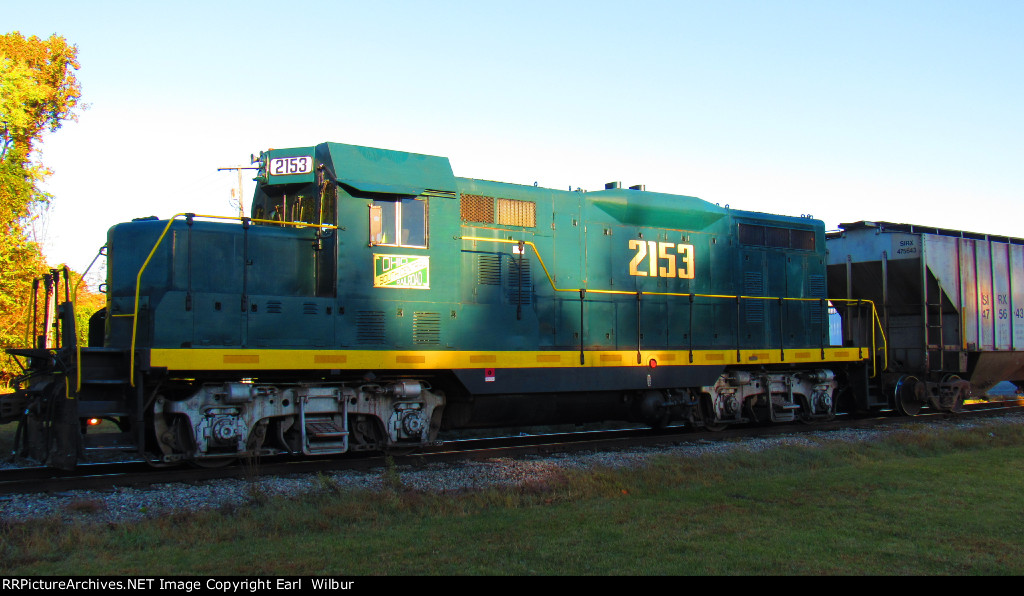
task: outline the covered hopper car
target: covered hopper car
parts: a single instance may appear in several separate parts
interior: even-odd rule
[[[985,332],[933,348],[932,322],[919,325],[928,342],[909,331],[893,345],[885,339],[905,322],[902,307],[880,295],[869,265],[837,259],[820,220],[729,209],[695,198],[609,184],[603,191],[575,192],[455,177],[446,158],[333,143],[262,152],[250,218],[227,218],[183,214],[164,220],[149,217],[113,226],[107,236],[106,308],[92,316],[88,345],[78,345],[69,293],[56,272],[38,312],[56,314],[33,322],[34,345],[8,350],[26,369],[13,393],[0,398],[0,422],[20,422],[19,454],[68,468],[99,446],[134,450],[153,463],[216,462],[248,454],[323,454],[415,446],[435,441],[440,430],[614,420],[661,426],[677,419],[710,430],[748,421],[826,420],[834,416],[840,399],[854,407],[911,410],[937,392],[929,406],[953,410],[966,394],[973,354],[988,349]],[[94,417],[116,421],[117,433],[89,433],[81,420]],[[828,312],[835,307],[843,321],[844,337],[832,342]],[[1004,350],[998,327],[990,350]],[[954,317],[944,302],[942,321]]]
[[[1024,240],[1013,238],[906,224],[862,221],[841,226],[841,231],[828,234],[828,281],[832,296],[869,300],[877,306],[887,347],[885,368],[874,386],[856,393],[861,408],[892,406],[912,416],[926,406],[955,411],[969,394],[981,395],[1000,381],[1024,382],[1024,271]],[[846,336],[856,336],[858,314],[852,312],[846,317]]]

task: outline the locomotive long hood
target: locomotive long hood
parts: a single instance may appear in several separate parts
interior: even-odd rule
[[[728,214],[726,209],[695,197],[679,195],[672,195],[643,191],[614,189],[587,193],[587,198],[593,205],[624,225],[651,226],[679,229],[698,230],[706,228],[717,222]]]

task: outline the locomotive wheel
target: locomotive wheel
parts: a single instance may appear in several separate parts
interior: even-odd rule
[[[926,398],[925,393],[925,384],[920,381],[915,377],[907,375],[902,377],[898,380],[894,391],[895,403],[897,410],[902,414],[908,416],[915,416],[918,414],[925,403]]]
[[[853,389],[848,385],[843,384],[834,392],[833,396],[832,419],[838,414],[844,413],[847,414],[857,412],[858,409]]]
[[[801,419],[804,419],[805,423],[814,424],[826,423],[829,422],[834,421],[836,413],[836,405],[834,397],[827,412],[822,414],[818,417],[809,417],[805,419],[802,416]]]
[[[645,422],[653,429],[661,429],[667,426],[671,418],[671,414],[669,410],[665,405],[665,394],[661,391],[650,390],[646,392],[641,396],[640,405],[640,414]]]
[[[829,422],[834,421],[836,417],[838,411],[838,407],[836,397],[833,395],[830,409],[828,413],[822,421]]]
[[[156,409],[163,401],[159,399],[154,401],[153,428],[157,438],[157,442],[163,456],[174,456],[181,457],[185,454],[195,449],[193,438],[185,425],[183,416],[165,416],[162,411]],[[237,457],[225,457],[221,458],[177,460],[173,462],[151,461],[150,465],[154,467],[173,467],[179,465],[184,461],[197,468],[206,469],[215,469],[225,467],[237,461]]]
[[[703,423],[704,429],[710,432],[719,432],[725,429],[727,425],[723,423],[714,424],[709,421],[714,419],[712,400],[710,394],[702,394],[699,399],[699,410],[701,422]]]
[[[802,407],[796,417],[796,420],[803,424],[810,425],[825,423],[834,420],[835,414],[834,403],[833,408],[826,414],[822,415],[819,417],[815,417],[807,413],[807,407]]]

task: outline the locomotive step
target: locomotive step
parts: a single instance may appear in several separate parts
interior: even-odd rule
[[[315,439],[339,439],[348,435],[349,433],[338,428],[334,422],[330,421],[306,421],[306,431],[307,437]]]
[[[78,416],[83,418],[90,417],[122,417],[130,415],[130,410],[123,401],[82,399],[77,405],[77,412]]]
[[[135,450],[136,437],[132,433],[126,432],[113,432],[109,433],[86,434],[82,436],[83,447],[88,450],[93,451],[116,450],[116,451]]]
[[[125,385],[129,384],[129,379],[125,378],[115,379],[95,379],[83,378],[82,380],[82,384],[102,385]]]

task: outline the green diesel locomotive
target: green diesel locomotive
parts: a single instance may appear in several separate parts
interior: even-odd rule
[[[32,347],[10,351],[26,363],[17,392],[3,398],[0,421],[21,420],[24,453],[58,466],[74,466],[87,446],[107,445],[136,449],[153,462],[214,461],[252,453],[336,453],[428,444],[441,430],[625,419],[660,427],[676,419],[711,429],[748,421],[820,420],[834,417],[839,397],[864,392],[884,364],[884,345],[870,301],[829,301],[824,226],[819,220],[734,210],[695,198],[611,185],[589,193],[455,177],[447,158],[325,142],[316,146],[261,152],[257,188],[249,218],[221,218],[191,214],[131,221],[110,228],[107,245],[107,307],[91,320],[89,346],[75,345],[70,305],[49,297],[63,341],[43,333]],[[829,309],[841,303],[844,312],[856,312],[859,343],[830,341]],[[91,417],[115,420],[119,431],[114,438],[86,432],[79,421]]]

